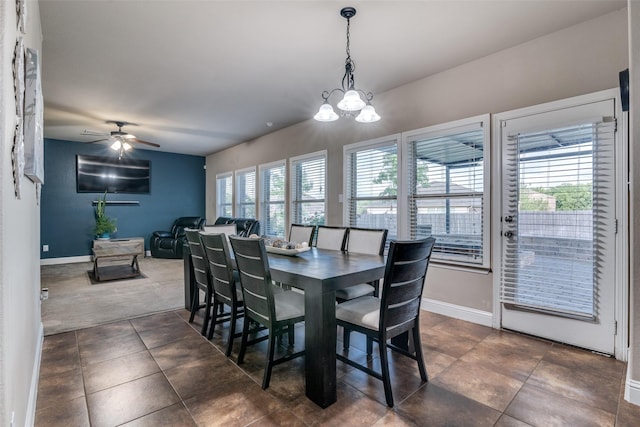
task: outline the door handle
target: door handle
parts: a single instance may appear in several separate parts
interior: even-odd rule
[[[503,233],[504,237],[508,238],[512,238],[514,234],[513,233],[512,231],[506,231]]]

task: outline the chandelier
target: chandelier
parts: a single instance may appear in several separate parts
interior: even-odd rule
[[[334,110],[332,106],[329,102],[329,98],[336,92],[342,93],[344,98],[336,104],[341,116],[348,117],[354,116],[359,112],[355,118],[356,122],[369,123],[378,121],[380,118],[371,104],[374,95],[370,92],[367,93],[355,87],[355,77],[354,75],[355,65],[350,56],[350,20],[356,13],[356,9],[352,7],[346,7],[340,10],[340,15],[347,19],[346,44],[346,50],[345,71],[340,88],[336,88],[330,91],[322,91],[322,97],[324,101],[319,110],[313,118],[318,121],[327,122],[338,120],[339,116]]]

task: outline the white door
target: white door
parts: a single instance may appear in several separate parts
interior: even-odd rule
[[[615,351],[615,244],[616,240],[615,115],[614,99],[610,99],[502,120],[500,133],[502,174],[501,205],[501,283],[500,302],[502,327],[610,354]]]

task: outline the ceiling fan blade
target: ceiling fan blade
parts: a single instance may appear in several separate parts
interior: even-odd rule
[[[159,148],[161,146],[158,144],[154,143],[138,139],[139,138],[132,138],[127,140],[132,142],[139,143]]]
[[[108,136],[111,134],[108,132],[99,131],[87,130],[85,128],[81,134],[81,135],[100,136]]]
[[[109,138],[105,138],[101,139],[92,141],[85,142],[88,143],[95,143],[109,140]]]

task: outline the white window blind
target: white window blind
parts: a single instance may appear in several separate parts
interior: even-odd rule
[[[228,173],[216,175],[216,209],[218,217],[233,217],[233,192],[232,179],[233,177],[231,172]]]
[[[322,152],[294,158],[291,159],[291,222],[302,224],[314,224],[318,225],[325,224],[325,199],[326,177],[326,152]]]
[[[488,175],[485,170],[485,152],[488,145],[488,134],[483,127],[483,122],[477,122],[412,136],[407,139],[407,172],[409,231],[411,239],[432,236],[436,238],[432,259],[440,262],[488,268],[488,231],[485,226],[485,211],[488,215],[488,200],[484,197],[488,186]]]
[[[501,301],[523,307],[555,313],[559,315],[595,320],[598,306],[598,285],[603,279],[603,271],[614,248],[608,240],[615,223],[614,183],[614,122],[603,121],[509,136],[505,152],[514,166],[504,172],[517,185],[505,186],[503,198],[507,202],[506,210],[515,213],[508,218],[510,234],[503,247],[503,261]]]
[[[259,166],[260,180],[260,218],[262,233],[266,235],[284,237],[285,235],[285,181],[286,173],[285,160],[265,165]]]
[[[256,218],[256,201],[255,197],[256,185],[256,174],[255,167],[237,171],[235,174],[236,184],[236,216],[242,218]]]
[[[398,175],[398,143],[395,139],[370,144],[359,144],[351,148],[346,148],[344,157],[345,167],[345,195],[344,195],[347,225],[355,227],[382,229],[388,229],[387,242],[398,237],[397,223]]]

